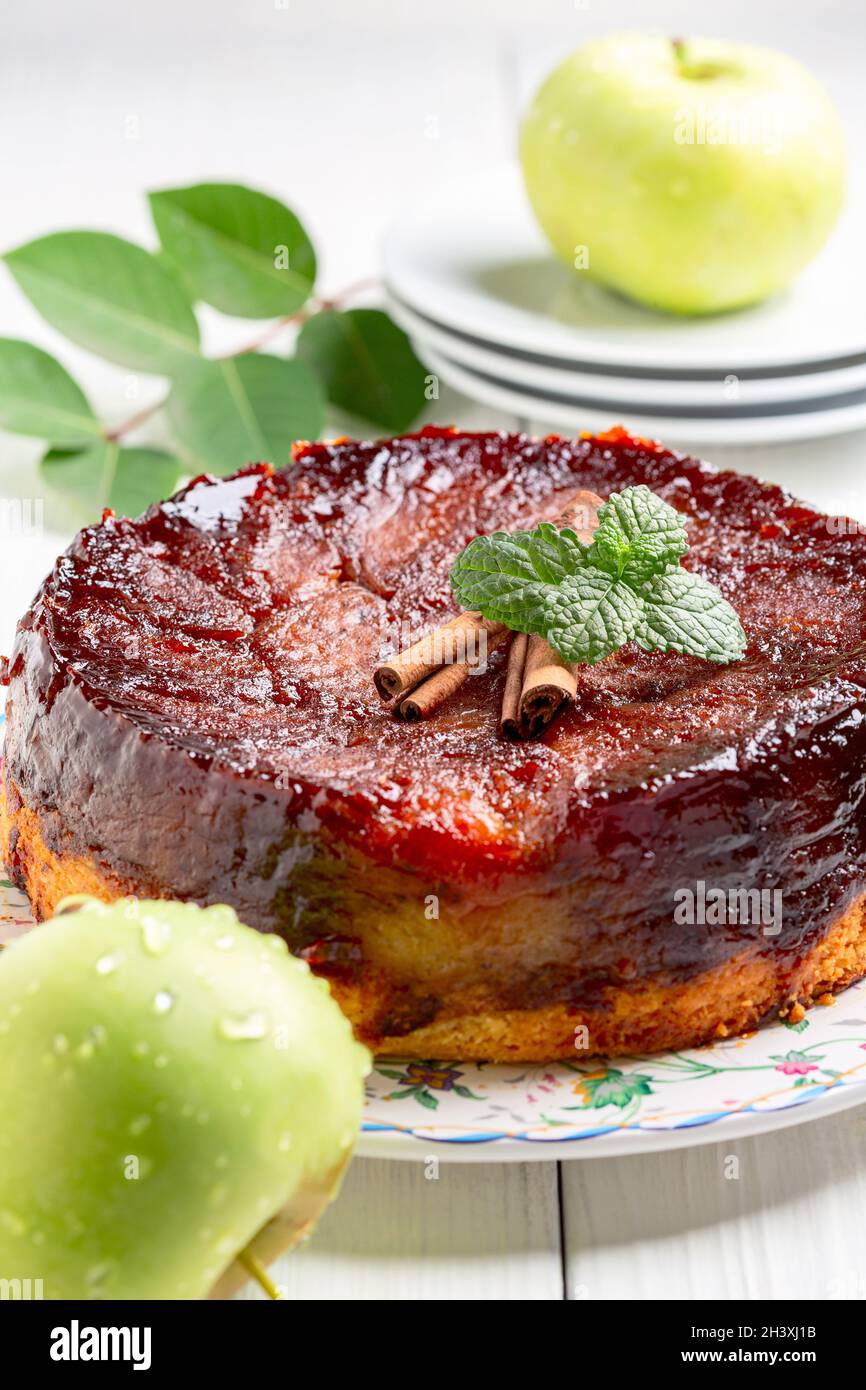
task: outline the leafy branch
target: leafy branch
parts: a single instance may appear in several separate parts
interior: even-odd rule
[[[133,515],[174,490],[190,470],[227,474],[251,459],[287,463],[293,440],[319,438],[329,403],[394,434],[408,429],[425,405],[427,377],[406,336],[381,309],[345,308],[347,301],[371,285],[366,280],[333,297],[314,296],[317,258],[304,227],[288,207],[268,195],[236,184],[203,184],[149,194],[149,204],[161,246],[156,254],[110,233],[87,231],[56,232],[7,253],[3,259],[21,289],[47,322],[85,349],[131,370],[169,378],[168,395],[112,427],[101,421],[81,387],[57,359],[37,346],[15,339],[0,339],[0,428],[46,441],[39,472],[47,489],[73,501],[92,519],[105,506]],[[275,320],[245,345],[225,357],[204,357],[196,308],[203,303],[236,318]],[[122,441],[162,411],[172,439],[172,452],[148,446],[128,447]],[[293,357],[263,352],[280,333],[299,328]]]

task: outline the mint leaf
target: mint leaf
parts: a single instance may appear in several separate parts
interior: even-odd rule
[[[71,503],[82,523],[98,522],[103,508],[110,507],[121,515],[136,517],[152,503],[171,495],[176,490],[185,471],[177,459],[161,450],[146,448],[122,448],[114,442],[103,440],[80,452],[51,450],[41,459],[40,472],[47,489],[66,504]]]
[[[417,357],[407,336],[384,311],[373,309],[354,309],[342,312],[331,310],[316,313],[304,326],[299,336],[296,349],[298,358],[306,363],[322,382],[331,403],[392,433],[402,433],[413,423],[424,407],[427,371]]]
[[[633,638],[641,625],[643,609],[640,599],[625,582],[606,572],[590,565],[580,570],[546,592],[544,606],[544,629],[547,639],[567,662],[595,664]]]
[[[455,598],[464,608],[483,611],[485,616],[525,632],[543,634],[546,630],[545,604],[548,588],[559,583],[585,563],[584,548],[573,532],[544,523],[531,532],[497,533],[476,538],[466,549],[452,568],[450,579]]]
[[[166,412],[177,444],[196,469],[228,475],[250,461],[269,461],[278,467],[288,463],[291,443],[298,439],[317,439],[324,425],[324,401],[320,385],[303,363],[262,354],[249,354],[217,360],[201,360],[176,373]]]
[[[688,547],[683,518],[642,484],[614,495],[599,510],[600,521],[590,545],[585,545],[572,530],[543,523],[530,532],[500,533],[475,538],[451,568],[451,584],[457,602],[517,631],[545,636],[566,662],[594,664],[634,638],[644,649],[686,653],[714,662],[728,662],[742,658],[748,641],[734,609],[712,583],[679,567],[678,560]]]
[[[689,549],[684,519],[675,509],[654,494],[644,484],[625,489],[622,494],[613,494],[599,510],[599,520],[589,551],[589,562],[633,585],[644,582],[678,561]]]
[[[575,532],[569,528],[559,529],[551,523],[542,523],[530,534],[532,562],[540,578],[556,584],[567,576],[573,574],[586,563],[587,547],[579,540]]]
[[[457,560],[450,573],[451,586],[456,600],[464,609],[481,611],[488,619],[505,623],[516,630],[532,633],[543,633],[545,629],[544,603],[548,581],[542,569],[537,568],[533,532],[498,533],[474,539]]]
[[[44,318],[73,341],[111,361],[134,369],[163,374],[198,355],[199,329],[188,298],[173,277],[155,257],[134,244],[110,234],[84,231],[48,235],[6,254],[4,258],[18,284]]]
[[[149,194],[152,214],[165,254],[176,267],[178,276],[194,296],[228,314],[254,319],[289,315],[301,307],[311,293],[316,273],[315,253],[300,220],[283,203],[263,193],[235,184],[201,184],[189,187],[163,190]]]
[[[675,651],[696,656],[712,662],[726,663],[743,657],[747,639],[736,612],[714,585],[699,575],[677,568],[651,579],[643,597],[644,616],[637,637],[639,644],[647,650]]]
[[[82,444],[101,435],[101,426],[83,392],[61,364],[40,348],[17,339],[0,339],[0,427],[15,433],[36,437],[54,443],[68,445]]]

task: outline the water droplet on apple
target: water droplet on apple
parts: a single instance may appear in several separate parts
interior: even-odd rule
[[[87,1272],[85,1276],[85,1281],[88,1288],[92,1291],[97,1291],[105,1285],[109,1278],[114,1268],[114,1263],[111,1261],[104,1261],[91,1267]]]
[[[154,1066],[161,1069],[167,1066],[169,1061],[168,1055],[164,1053],[159,1053],[154,1059]]]
[[[56,1034],[52,1041],[52,1048],[55,1054],[60,1055],[68,1054],[69,1046],[68,1040],[64,1034]]]
[[[12,1235],[18,1237],[24,1236],[27,1232],[28,1227],[26,1223],[19,1214],[7,1208],[0,1210],[0,1225]]]
[[[133,1055],[137,1057],[144,1057],[149,1053],[150,1049],[149,1043],[145,1040],[141,1040],[136,1042],[133,1048]]]
[[[230,1041],[247,1040],[258,1040],[266,1036],[268,1029],[268,1018],[262,1011],[255,1011],[243,1016],[237,1016],[225,1015],[218,1020],[217,1030],[220,1036]]]
[[[285,1132],[279,1138],[277,1146],[279,1152],[284,1153],[289,1152],[292,1146],[292,1134],[289,1132]]]
[[[156,1014],[163,1015],[169,1012],[173,1007],[175,1000],[173,995],[167,990],[159,990],[154,997],[153,1008]]]
[[[139,1135],[145,1131],[151,1124],[151,1117],[147,1114],[140,1114],[132,1119],[129,1125],[129,1132],[133,1135]]]
[[[141,924],[142,932],[142,943],[145,951],[151,956],[160,956],[167,951],[171,942],[172,930],[170,924],[150,915],[144,917]]]
[[[120,966],[122,962],[122,957],[117,954],[113,954],[109,953],[100,957],[96,962],[95,969],[97,974],[104,976],[114,973]]]
[[[218,950],[231,950],[235,945],[235,938],[230,934],[224,934],[217,938],[215,944]]]

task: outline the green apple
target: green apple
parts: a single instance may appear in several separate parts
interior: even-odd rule
[[[537,218],[557,253],[583,275],[647,305],[682,314],[709,313],[751,304],[784,287],[823,246],[839,214],[844,192],[845,157],[841,127],[831,99],[803,66],[789,57],[764,48],[709,39],[676,40],[628,32],[590,41],[567,58],[544,82],[522,122],[520,152],[526,188]]]
[[[250,1264],[266,1263],[307,1229],[334,1194],[355,1143],[369,1058],[323,983],[276,938],[243,927],[229,907],[126,900],[109,906],[87,899],[68,901],[68,909],[0,952],[0,1280],[41,1280],[44,1298],[193,1299],[228,1293],[245,1281]]]

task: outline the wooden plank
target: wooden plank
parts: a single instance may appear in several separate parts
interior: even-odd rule
[[[571,1162],[562,1166],[563,1224],[566,1258],[566,1291],[568,1299],[805,1299],[866,1298],[866,1187],[862,1177],[866,1146],[866,1106],[764,1136],[639,1157]]]
[[[311,1239],[302,1248],[279,1259],[270,1272],[289,1300],[511,1301],[561,1300],[562,1282],[557,1171],[556,1163],[461,1164],[439,1161],[437,1177],[432,1162],[391,1162],[361,1158],[352,1165],[338,1201],[329,1210]],[[249,1286],[237,1297],[251,1299],[264,1297],[257,1288]]]

